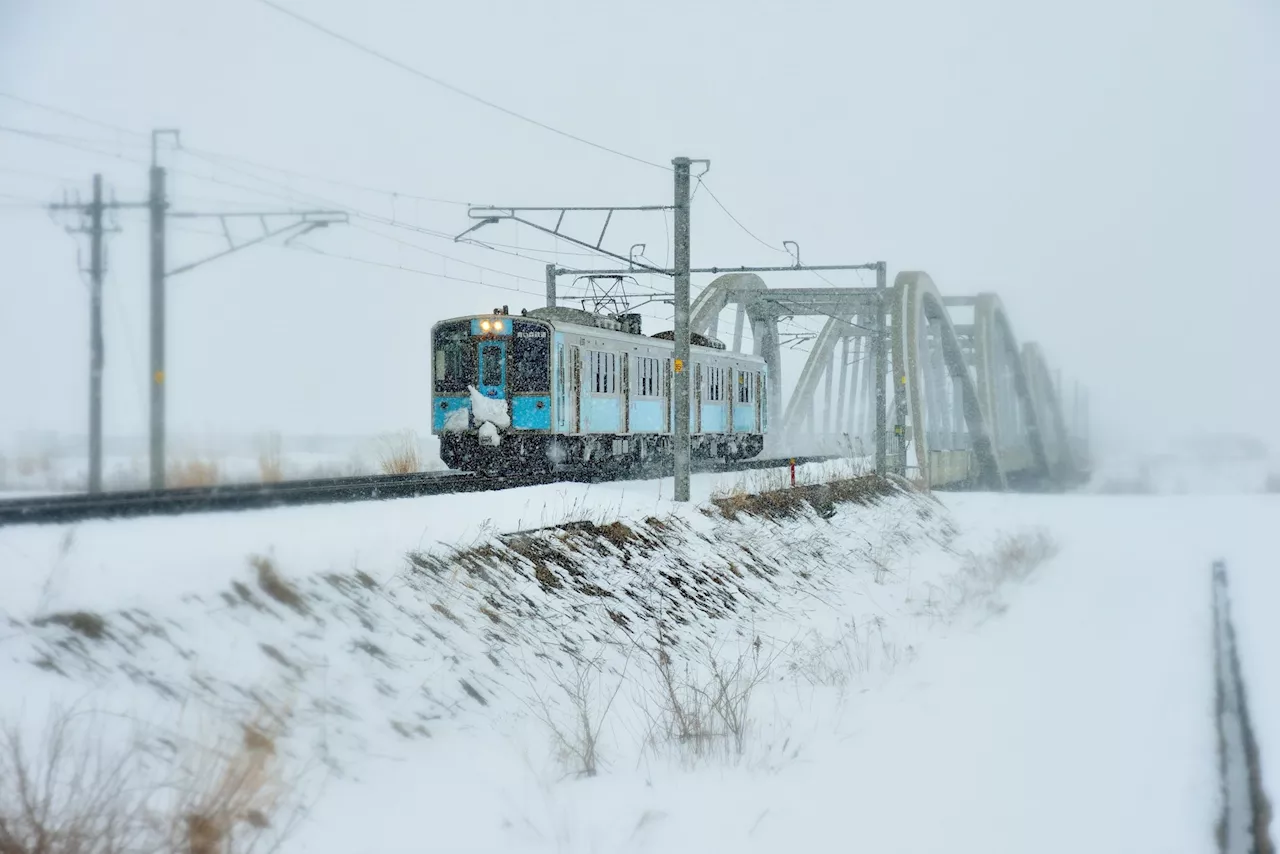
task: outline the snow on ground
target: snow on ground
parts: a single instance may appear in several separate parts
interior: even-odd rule
[[[417,450],[421,470],[431,471],[445,468],[439,457],[439,439],[430,433],[423,436],[404,434],[325,441],[300,439],[279,440],[275,446],[264,439],[257,445],[246,439],[202,442],[191,440],[173,443],[169,450],[170,484],[183,478],[182,470],[195,465],[211,470],[218,483],[259,483],[270,469],[274,478],[297,479],[380,473],[382,458],[411,447]],[[17,450],[0,448],[0,498],[19,498],[25,495],[86,491],[88,478],[88,459],[81,442],[72,447],[51,441],[48,445]],[[149,464],[144,443],[131,453],[108,452],[103,459],[103,483],[106,490],[142,489],[149,487]]]
[[[0,693],[0,717],[38,720],[42,697],[74,698],[96,684],[94,696],[152,722],[192,701],[225,710],[256,696],[292,705],[296,731],[286,756],[321,760],[318,801],[287,850],[315,852],[478,851],[1205,851],[1217,810],[1210,641],[1210,564],[1227,560],[1250,698],[1274,797],[1280,765],[1280,683],[1263,652],[1280,647],[1270,610],[1280,593],[1271,532],[1280,521],[1280,496],[940,495],[941,504],[904,494],[775,520],[744,516],[732,522],[697,508],[745,480],[739,475],[695,475],[693,508],[669,502],[670,481],[574,485],[348,505],[0,530],[0,682],[23,690]],[[730,670],[749,722],[740,750],[732,736],[674,742],[665,736],[672,685],[686,705],[714,680],[710,661]],[[1024,580],[987,576],[1009,534],[1046,530],[1059,549]],[[599,738],[600,774],[585,778],[569,773],[583,763],[554,750],[553,728],[570,736],[583,709]],[[101,641],[32,618],[80,611],[103,616],[112,635]],[[299,595],[274,599],[249,560],[256,554]],[[628,528],[580,526],[504,537],[498,535],[572,522],[616,520]],[[781,470],[750,475],[747,488],[781,485]],[[801,480],[822,480],[840,469],[803,466]]]

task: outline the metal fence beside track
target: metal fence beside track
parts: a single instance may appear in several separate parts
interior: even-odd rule
[[[1216,830],[1216,838],[1220,854],[1274,854],[1275,850],[1270,834],[1271,806],[1263,785],[1259,750],[1248,707],[1235,627],[1231,616],[1227,569],[1223,560],[1213,564],[1212,586],[1213,602],[1215,701],[1220,784],[1221,810]]]

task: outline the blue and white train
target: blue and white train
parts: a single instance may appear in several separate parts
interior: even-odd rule
[[[512,317],[505,306],[491,313],[439,321],[432,329],[433,365],[432,432],[439,436],[443,461],[449,468],[468,470],[548,470],[563,465],[639,465],[671,456],[672,420],[673,332],[643,336],[638,315],[625,314],[614,319],[571,308],[538,308]],[[755,457],[762,451],[768,422],[766,363],[760,357],[727,351],[721,342],[694,335],[690,350],[690,447],[694,456],[734,460]]]

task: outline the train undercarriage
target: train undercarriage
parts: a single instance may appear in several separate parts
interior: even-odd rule
[[[600,435],[572,436],[507,432],[499,435],[496,446],[484,442],[478,433],[452,433],[441,435],[440,459],[451,469],[482,472],[549,472],[588,465],[611,471],[624,471],[663,466],[672,459],[672,437],[663,435]],[[691,456],[695,459],[707,459],[728,462],[754,458],[763,451],[764,436],[757,434],[703,434],[691,436]]]

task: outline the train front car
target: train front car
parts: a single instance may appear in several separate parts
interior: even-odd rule
[[[432,431],[439,437],[441,458],[449,468],[476,471],[512,471],[544,468],[551,425],[551,324],[525,317],[511,317],[505,307],[488,315],[450,319],[436,324],[431,331],[433,360]]]

